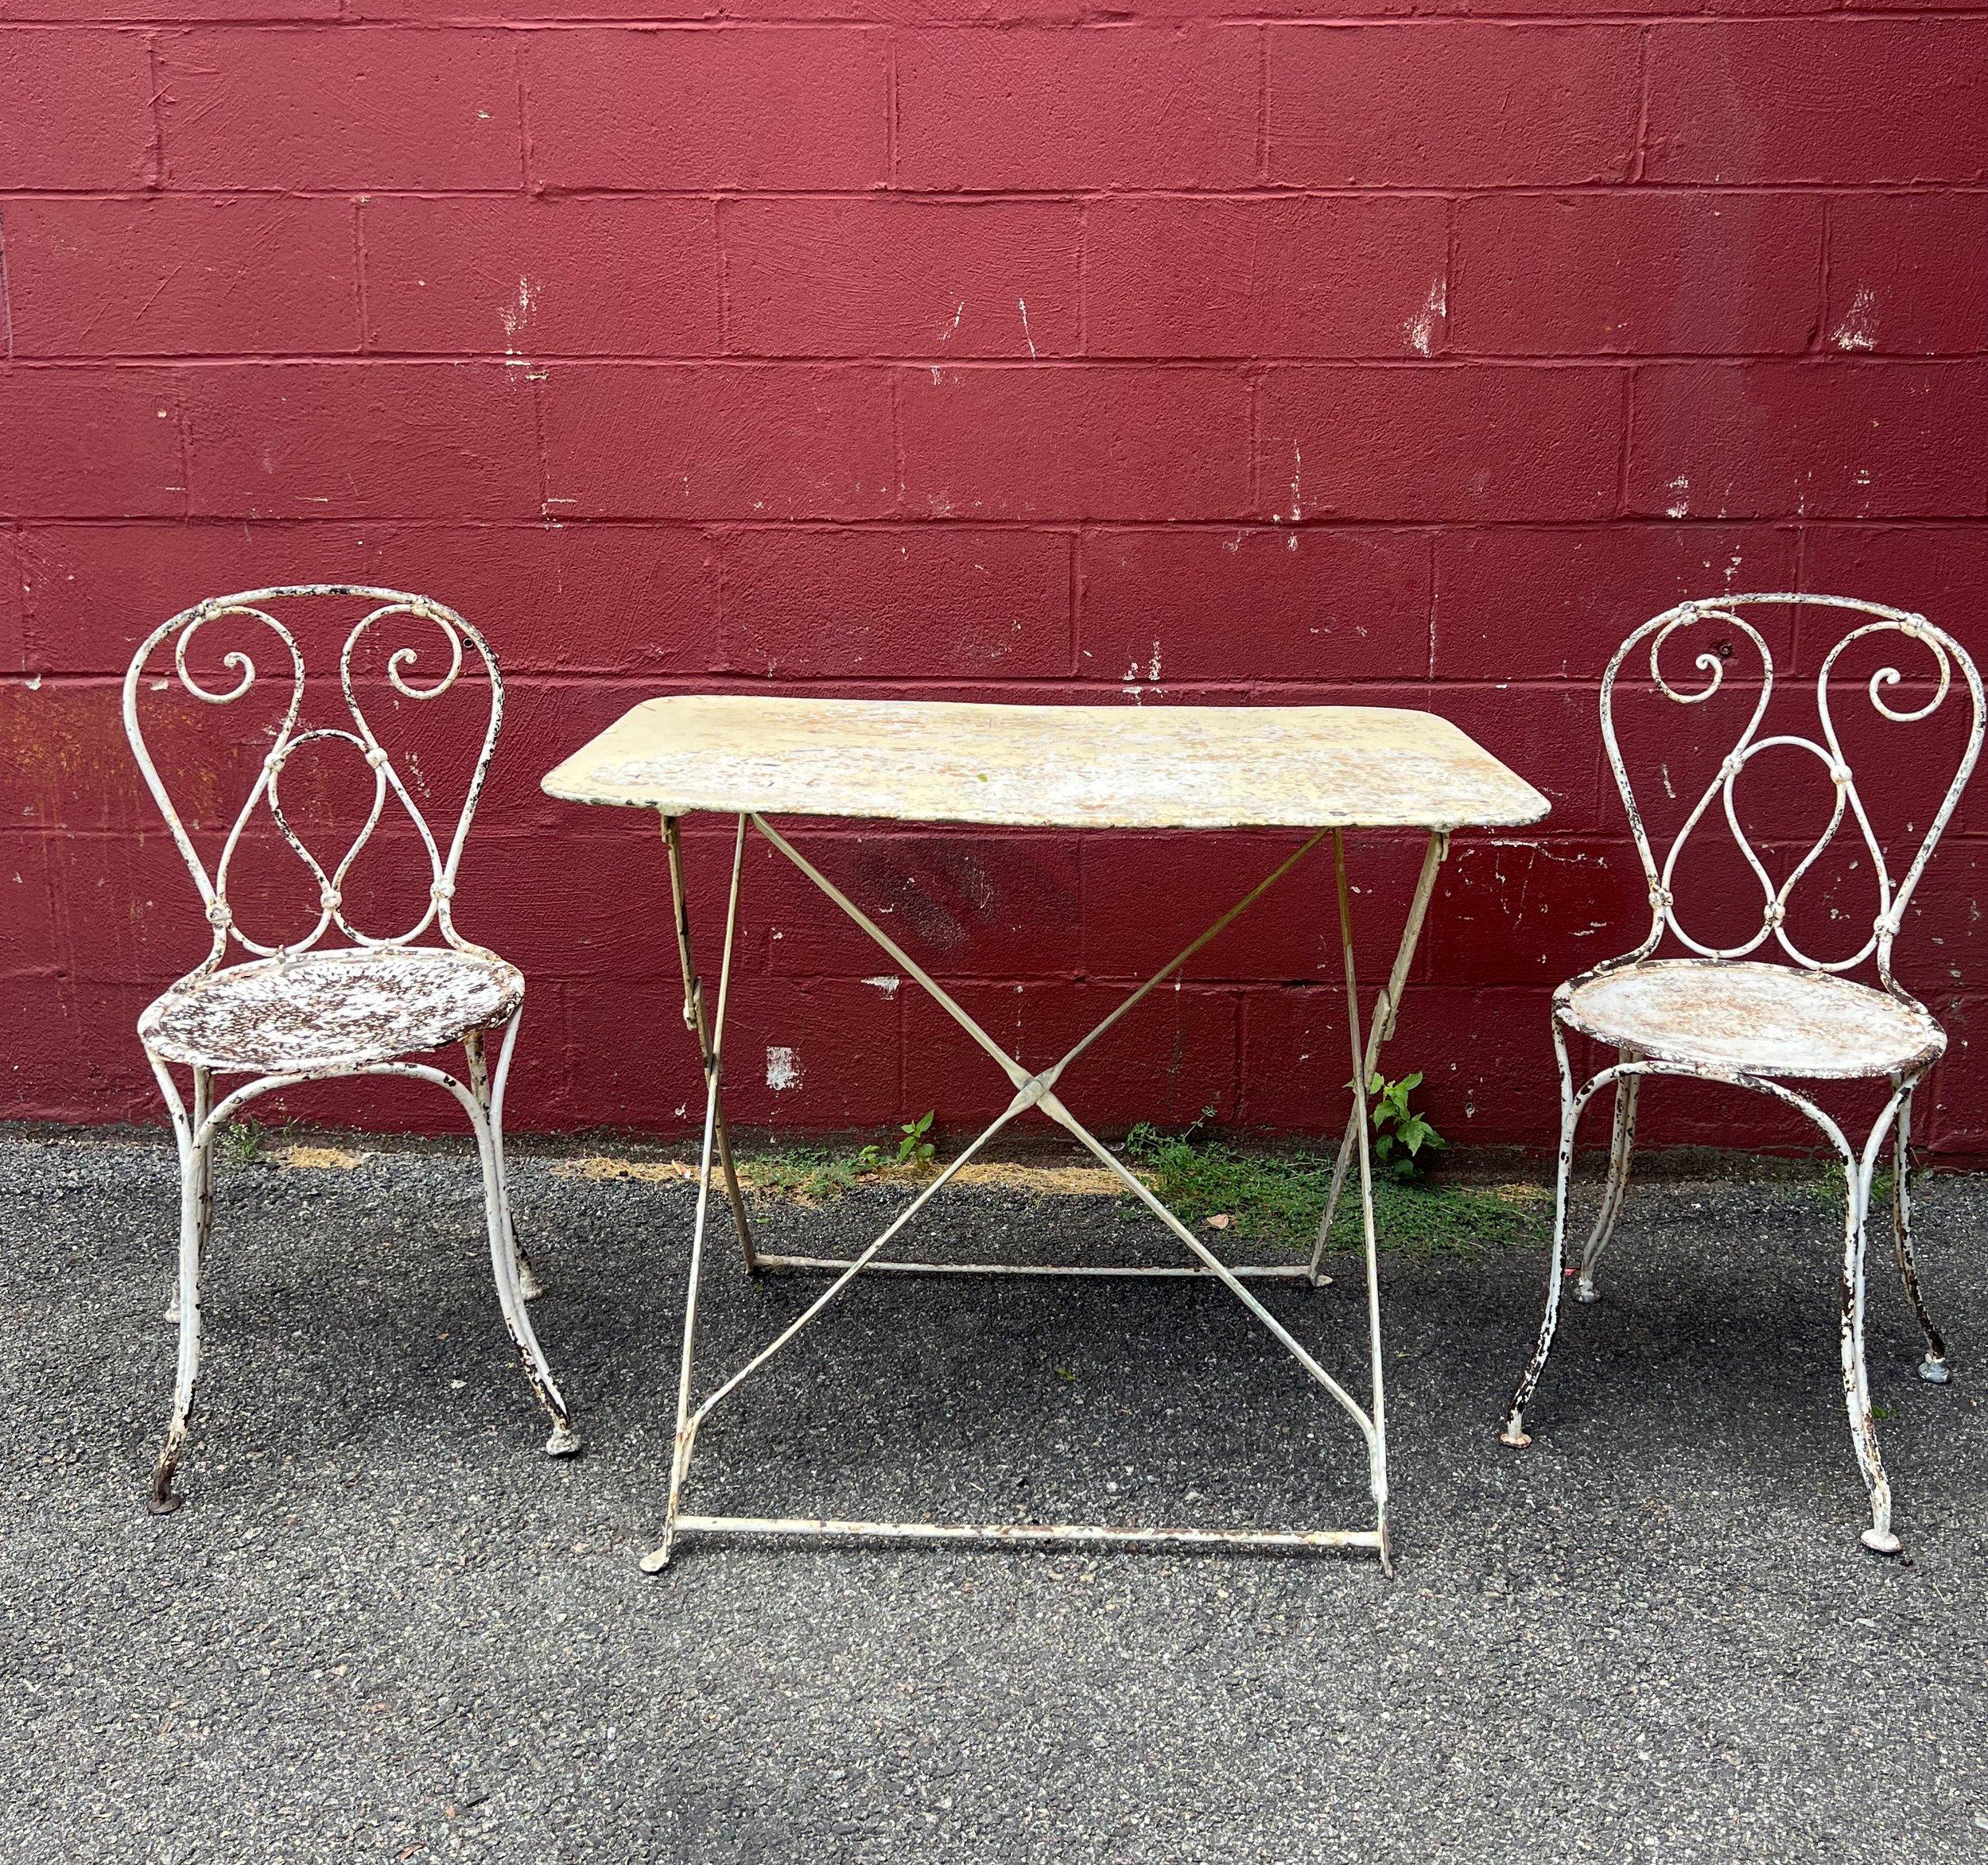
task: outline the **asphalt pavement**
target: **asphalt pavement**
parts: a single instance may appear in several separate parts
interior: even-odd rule
[[[1882,1249],[1873,1260],[1872,1377],[1906,1557],[1873,1557],[1837,1380],[1835,1216],[1811,1183],[1660,1183],[1634,1192],[1594,1307],[1571,1307],[1521,1454],[1493,1434],[1537,1319],[1543,1253],[1384,1262],[1398,1578],[1366,1557],[692,1541],[662,1576],[638,1571],[662,1518],[690,1193],[685,1184],[590,1177],[553,1156],[515,1159],[518,1224],[550,1288],[534,1312],[588,1449],[555,1463],[496,1316],[467,1152],[379,1151],[350,1166],[239,1165],[223,1175],[206,1305],[208,1368],[179,1513],[153,1519],[142,1499],[169,1396],[174,1169],[160,1139],[0,1133],[0,1389],[10,1428],[0,1508],[0,1857],[10,1861],[508,1860],[1909,1860],[1988,1859],[1988,1180],[1937,1179],[1924,1199],[1923,1273],[1954,1345],[1955,1381],[1921,1383],[1914,1329]],[[706,1509],[953,1519],[1360,1525],[1365,1473],[1353,1435],[1224,1291],[1201,1285],[895,1280],[862,1284],[705,1427],[691,1498]],[[1163,1261],[1167,1241],[1117,1201],[979,1189],[934,1207],[932,1247]],[[770,1337],[820,1285],[747,1280],[720,1246],[702,1335],[715,1373]],[[866,1241],[902,1192],[865,1190],[827,1206],[762,1210],[774,1247],[819,1253]],[[1329,1365],[1357,1373],[1365,1323],[1357,1275],[1272,1304]]]

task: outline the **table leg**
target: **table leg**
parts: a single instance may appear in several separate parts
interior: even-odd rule
[[[1394,1033],[1400,1004],[1442,864],[1447,853],[1448,837],[1439,833],[1431,835],[1388,984],[1377,997],[1369,1026],[1367,1042],[1356,1060],[1357,1079],[1363,1090],[1355,1093],[1309,1268],[1310,1278],[1316,1284],[1330,1227],[1335,1216],[1354,1151],[1357,1131],[1365,1124],[1369,1103],[1364,1088],[1377,1067],[1380,1050]]]
[[[650,1572],[668,1564],[677,1535],[687,1531],[1019,1542],[1113,1542],[1373,1549],[1391,1574],[1376,1247],[1366,1123],[1360,1120],[1347,1136],[1358,1158],[1366,1265],[1372,1411],[1361,1405],[1244,1284],[1241,1274],[1218,1261],[1211,1249],[1070,1113],[1053,1090],[1058,1077],[1107,1032],[1332,833],[1353,1055],[1356,1067],[1379,1046],[1363,1039],[1359,1018],[1343,837],[1335,832],[1317,832],[1163,969],[1138,987],[1057,1062],[1033,1074],[1012,1059],[909,954],[760,816],[751,824],[848,915],[967,1032],[1006,1075],[1014,1092],[1009,1105],[863,1250],[850,1259],[759,1257],[760,1268],[830,1270],[835,1279],[791,1323],[699,1403],[691,1405],[696,1304],[714,1152],[722,1143],[716,1065],[735,932],[741,850],[736,848],[715,1032],[706,1045],[707,1110],[665,1539],[642,1564]],[[688,1513],[681,1505],[697,1429],[710,1412],[788,1346],[865,1270],[1028,1272],[1027,1266],[879,1262],[879,1253],[945,1186],[1011,1121],[1032,1106],[1067,1130],[1156,1216],[1198,1261],[1187,1269],[1133,1272],[1203,1276],[1221,1281],[1357,1424],[1366,1444],[1376,1518],[1373,1529],[1124,1529],[1079,1525],[910,1523]],[[1446,838],[1433,838],[1389,989],[1376,1011],[1376,1038],[1391,1024]],[[686,978],[691,978],[678,845],[670,834]],[[1121,1276],[1126,1270],[1097,1265],[1048,1265],[1043,1274]],[[1309,1281],[1314,1271],[1296,1265],[1251,1266],[1260,1274]]]
[[[644,1571],[658,1571],[670,1560],[678,1506],[694,1442],[697,1420],[691,1410],[697,1311],[714,1157],[721,1129],[720,1082],[723,1036],[736,934],[746,826],[744,816],[737,822],[716,1008],[708,1031],[703,1014],[701,988],[691,963],[688,916],[677,820],[666,818],[666,832],[677,911],[678,939],[686,987],[685,1020],[698,1039],[706,1083],[706,1105],[681,1347],[676,1428],[673,1441],[667,1523],[662,1546],[644,1560]],[[736,1182],[728,1172],[728,1186],[750,1270],[754,1262]]]
[[[679,818],[666,816],[663,826],[670,877],[677,940],[685,990],[684,1020],[697,1041],[720,1164],[731,1211],[747,1272],[757,1272],[755,1249],[730,1148],[720,1086],[720,1055],[716,1040],[707,1025],[702,984],[693,964]],[[742,815],[738,822],[726,932],[725,962],[729,962],[737,904],[746,821]]]

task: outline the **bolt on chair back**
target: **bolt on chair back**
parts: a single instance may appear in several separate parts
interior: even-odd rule
[[[1862,1541],[1877,1553],[1897,1553],[1889,1490],[1877,1441],[1864,1351],[1866,1229],[1874,1175],[1887,1137],[1892,1141],[1893,1244],[1903,1284],[1928,1343],[1920,1374],[1936,1384],[1948,1379],[1946,1347],[1921,1296],[1912,1250],[1908,1170],[1912,1094],[1947,1045],[1938,1021],[1893,975],[1893,950],[1906,909],[1972,773],[1983,739],[1983,690],[1974,665],[1952,637],[1916,614],[1839,596],[1770,593],[1684,602],[1636,629],[1612,658],[1601,687],[1602,732],[1648,887],[1650,927],[1635,949],[1560,986],[1552,1002],[1552,1031],[1563,1093],[1555,1222],[1545,1311],[1536,1346],[1513,1392],[1501,1440],[1517,1447],[1530,1443],[1524,1420],[1557,1327],[1575,1133],[1582,1113],[1600,1089],[1613,1086],[1614,1114],[1609,1168],[1599,1212],[1574,1272],[1576,1300],[1596,1301],[1594,1270],[1622,1213],[1635,1136],[1638,1086],[1646,1074],[1689,1077],[1748,1089],[1795,1109],[1821,1130],[1843,1168],[1846,1191],[1840,1318],[1841,1370],[1852,1436],[1873,1518]],[[1671,639],[1707,624],[1731,632],[1758,656],[1760,691],[1735,743],[1689,810],[1660,864],[1652,849],[1615,728],[1616,682],[1633,655],[1644,645],[1653,694],[1685,707],[1708,701],[1725,685],[1728,662],[1708,649],[1695,657],[1703,682],[1695,691],[1672,686],[1660,662]],[[1879,721],[1910,725],[1939,713],[1959,678],[1971,709],[1958,763],[1922,832],[1909,825],[1904,868],[1895,875],[1846,760],[1831,683],[1846,649],[1862,641],[1911,649],[1909,674],[1887,663],[1869,675],[1865,690]],[[1835,792],[1827,823],[1776,885],[1741,822],[1735,789],[1756,758],[1771,751],[1814,758]],[[1868,934],[1847,956],[1819,960],[1802,949],[1788,924],[1790,900],[1846,824],[1871,868],[1876,896]],[[1847,611],[1853,624],[1823,658],[1815,683],[1819,738],[1761,732],[1775,684],[1773,659],[1765,639],[1742,611],[1783,604],[1800,613]],[[1757,928],[1725,945],[1695,938],[1672,889],[1680,859],[1715,807],[1762,899]],[[1792,1080],[1872,1080],[1889,1085],[1881,1112],[1861,1144]],[[1570,1032],[1615,1051],[1618,1059],[1577,1086],[1569,1055]],[[1923,701],[1893,703],[1908,676],[1928,683]],[[1655,958],[1668,933],[1686,949],[1683,958]],[[1875,981],[1859,984],[1846,974],[1867,966]]]
[[[503,1153],[502,1105],[525,991],[520,973],[456,928],[452,909],[457,871],[502,721],[502,676],[484,638],[454,611],[415,594],[355,585],[292,585],[205,600],[161,624],[138,648],[123,682],[123,722],[136,761],[196,888],[212,937],[206,958],[142,1012],[138,1032],[169,1109],[181,1174],[177,1364],[171,1421],[155,1474],[150,1507],[162,1514],[180,1505],[172,1483],[190,1418],[201,1350],[200,1271],[212,1218],[213,1144],[231,1117],[265,1094],[301,1083],[355,1075],[396,1076],[434,1083],[454,1096],[468,1117],[476,1141],[499,1306],[536,1395],[553,1421],[548,1452],[567,1455],[580,1447],[524,1304],[538,1288],[511,1229]],[[146,667],[170,643],[153,687],[221,708],[272,690],[270,737],[243,802],[227,822],[210,868],[152,756],[139,716]],[[489,712],[453,830],[438,841],[399,766],[382,743],[367,705],[431,701],[457,686],[468,650],[488,678]],[[317,890],[301,936],[265,942],[245,928],[230,890],[239,856],[258,844],[262,812]],[[304,813],[285,804],[284,775],[299,753],[357,760],[370,777],[371,804],[341,854],[328,866],[299,831]],[[348,892],[356,862],[389,816],[411,829],[427,872],[424,903],[403,930],[375,934],[362,929]],[[297,636],[277,615],[324,599],[369,604],[338,651],[339,724],[305,725],[305,658]],[[466,1081],[414,1057],[458,1043],[464,1048]],[[361,655],[384,652],[384,682],[369,702]],[[221,648],[205,674],[192,659],[208,629]],[[216,1098],[215,1077],[245,1078]],[[174,1068],[191,1071],[191,1094],[182,1095]],[[493,1068],[489,1042],[502,1032]]]

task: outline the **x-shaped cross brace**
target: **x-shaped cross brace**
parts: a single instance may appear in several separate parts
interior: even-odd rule
[[[716,1007],[709,1011],[693,957],[679,818],[664,818],[687,1022],[700,1047],[707,1094],[666,1527],[662,1542],[641,1564],[651,1573],[668,1565],[679,1532],[712,1532],[1025,1543],[1187,1544],[1284,1548],[1342,1547],[1373,1549],[1392,1573],[1376,1250],[1365,1085],[1394,1024],[1448,837],[1431,833],[1393,967],[1363,1041],[1356,982],[1344,839],[1340,830],[1318,831],[1049,1067],[1031,1073],[1008,1054],[919,964],[763,818],[755,813],[737,819]],[[1221,1281],[1355,1423],[1366,1445],[1376,1524],[1372,1529],[1136,1529],[1031,1523],[948,1524],[685,1513],[680,1506],[699,1426],[718,1405],[785,1348],[865,1269],[931,1273],[998,1273],[1099,1276],[1207,1276]],[[926,1184],[875,1240],[852,1259],[764,1255],[756,1252],[731,1154],[720,1104],[723,1040],[747,826],[757,830],[883,948],[998,1065],[1015,1090],[1009,1105]],[[1063,1072],[1159,985],[1163,984],[1328,837],[1333,845],[1352,1062],[1357,1086],[1310,1263],[1229,1268],[1070,1112],[1054,1090]],[[1031,1107],[1066,1129],[1186,1246],[1198,1261],[1182,1267],[942,1264],[877,1259],[895,1236],[1006,1126]],[[830,1284],[773,1340],[701,1401],[692,1403],[697,1314],[715,1161],[721,1173],[747,1268],[833,1272]],[[1363,1408],[1251,1291],[1244,1279],[1320,1282],[1319,1262],[1350,1165],[1357,1160],[1367,1294],[1372,1400]]]

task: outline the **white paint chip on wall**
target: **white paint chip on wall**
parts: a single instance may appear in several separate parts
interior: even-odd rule
[[[799,1086],[802,1078],[802,1066],[797,1053],[790,1046],[769,1046],[767,1056],[766,1082],[770,1090],[779,1092]]]

